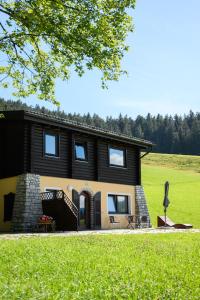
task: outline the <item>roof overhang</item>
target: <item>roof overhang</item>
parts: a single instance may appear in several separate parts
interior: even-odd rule
[[[101,138],[105,138],[119,142],[138,146],[142,149],[152,148],[154,145],[152,142],[134,137],[130,137],[123,134],[118,134],[118,133],[105,130],[76,122],[55,116],[49,116],[49,115],[32,111],[18,110],[14,111],[4,111],[0,112],[2,115],[2,119],[0,117],[0,120],[25,120],[32,122],[61,128],[68,129],[91,135],[100,137]]]

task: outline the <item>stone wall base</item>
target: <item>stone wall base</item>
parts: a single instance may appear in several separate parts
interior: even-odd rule
[[[33,174],[23,174],[17,177],[17,181],[15,201],[14,204],[12,221],[11,226],[11,230],[14,232],[29,232],[34,231],[39,217],[42,215],[42,203],[40,197],[40,176]]]
[[[144,216],[145,216],[147,221],[146,222],[142,222],[141,225],[142,228],[148,228],[152,227],[151,225],[150,218],[147,205],[146,199],[143,187],[141,186],[137,186],[135,187],[136,197],[136,216],[137,214],[140,218],[140,219]]]

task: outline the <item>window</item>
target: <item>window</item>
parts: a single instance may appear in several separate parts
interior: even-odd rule
[[[77,160],[86,161],[88,160],[87,155],[87,150],[86,143],[77,143],[76,141],[75,146],[75,159]]]
[[[45,133],[44,148],[45,155],[50,156],[58,157],[59,155],[59,136],[56,134]]]
[[[109,165],[112,166],[125,167],[126,165],[126,163],[125,150],[111,147],[109,149]]]
[[[128,196],[120,195],[108,195],[108,213],[111,214],[127,214],[128,212]]]

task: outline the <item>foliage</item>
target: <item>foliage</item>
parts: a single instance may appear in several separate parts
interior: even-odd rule
[[[0,247],[1,254],[0,259],[1,272],[0,289],[1,299],[35,299],[39,300],[46,299],[136,299],[185,299],[192,300],[199,299],[200,289],[199,283],[200,279],[200,234],[189,234],[128,235],[93,235],[73,237],[27,238],[16,240],[1,240]]]
[[[180,156],[176,154],[176,158],[173,155],[153,154],[145,157],[142,161],[142,183],[144,187],[153,226],[157,227],[157,216],[164,214],[163,210],[164,188],[164,183],[168,180],[170,184],[169,191],[169,196],[170,204],[167,211],[167,215],[176,223],[191,223],[195,228],[200,228],[200,200],[199,196],[200,190],[200,176],[199,171],[200,163],[200,159],[192,156]],[[177,157],[177,165],[174,161]]]
[[[104,120],[95,113],[92,117],[89,113],[85,115],[66,113],[60,110],[52,111],[38,105],[35,108],[19,101],[6,101],[0,98],[0,110],[7,110],[20,109],[33,110],[51,115],[69,119],[72,120],[105,129],[149,140],[155,143],[157,145],[153,148],[153,152],[166,153],[191,154],[200,155],[200,113],[194,113],[190,110],[189,114],[183,116],[183,117],[176,115],[174,117],[166,115],[167,116],[156,115],[158,116],[152,116],[149,114],[145,117],[139,115],[134,119],[127,116],[123,116],[120,114],[118,118],[108,117]]]
[[[132,20],[128,13],[128,8],[134,8],[135,4],[135,0],[128,0],[124,1],[118,0],[57,0],[53,1],[49,0],[0,0],[0,50],[6,62],[0,65],[0,70],[2,86],[9,87],[9,81],[5,81],[6,78],[10,78],[16,91],[15,95],[19,97],[25,97],[38,92],[38,98],[51,101],[57,104],[55,97],[55,81],[57,76],[66,81],[70,76],[69,71],[71,66],[73,66],[78,75],[82,76],[86,68],[90,70],[96,68],[102,71],[102,83],[104,87],[107,80],[118,80],[122,72],[120,64],[121,60],[124,54],[128,49],[125,40],[128,32],[133,30]]]

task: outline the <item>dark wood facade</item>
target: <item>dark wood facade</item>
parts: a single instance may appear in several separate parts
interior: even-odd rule
[[[45,176],[68,178],[115,183],[133,185],[140,184],[140,152],[152,146],[150,142],[122,136],[118,136],[112,133],[97,130],[88,126],[82,126],[78,124],[63,121],[59,119],[45,116],[29,112],[20,111],[14,112],[2,112],[3,116],[0,120],[0,178],[10,177],[29,172]],[[55,133],[59,136],[59,157],[46,157],[44,153],[44,132]],[[109,166],[108,147],[110,146],[124,148],[126,155],[126,167],[119,167]],[[76,161],[74,152],[75,142],[85,143],[87,147],[87,153],[88,157],[87,161]]]

